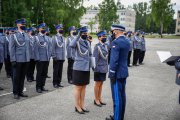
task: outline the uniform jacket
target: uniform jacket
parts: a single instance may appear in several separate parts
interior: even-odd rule
[[[64,51],[66,51],[65,44],[65,38],[64,37],[59,35],[58,33],[57,35],[53,36],[52,41],[52,55],[53,59],[58,60],[65,60],[65,56],[66,52]]]
[[[83,40],[79,35],[75,38],[74,38],[70,44],[71,47],[75,49],[75,60],[73,65],[73,69],[75,70],[84,71],[90,71],[91,62],[90,61],[90,57],[92,57],[92,53],[91,48],[89,41],[85,40]]]
[[[0,36],[0,63],[3,63],[4,62],[5,52],[5,39],[2,38],[5,36]]]
[[[142,45],[141,50],[142,51],[146,51],[146,45],[145,38],[142,37],[141,40],[141,47]]]
[[[112,77],[118,79],[123,78],[127,78],[128,76],[128,71],[127,62],[128,54],[130,46],[129,42],[128,42],[124,36],[121,36],[117,38],[112,42],[111,53],[110,60],[109,73],[109,77],[112,78]]]
[[[49,54],[51,58],[52,55],[52,37],[48,36],[47,36],[49,43]]]
[[[35,42],[35,37],[34,36],[30,36],[29,34],[30,44],[30,59],[35,59],[35,54],[34,56],[35,53],[34,48],[35,44],[34,46]]]
[[[75,58],[75,49],[70,46],[70,44],[75,37],[73,36],[68,36],[67,41],[66,47],[67,51],[67,58],[70,58],[74,60]]]
[[[107,44],[103,44],[100,43],[96,44],[94,48],[93,55],[95,58],[96,64],[96,68],[95,66],[94,72],[107,73],[108,71],[108,45]]]
[[[178,78],[178,74],[180,74],[180,56],[175,63],[175,67],[177,71],[176,78],[176,84],[180,85],[180,79]]]
[[[142,41],[140,37],[141,36],[134,36],[133,43],[133,48],[136,49],[141,49],[142,47]]]
[[[11,39],[11,35],[6,35],[4,36],[3,37],[3,38],[5,42],[5,59],[7,59],[10,54],[9,49],[9,42]]]
[[[38,61],[49,61],[50,59],[50,53],[49,55],[50,51],[50,41],[49,41],[47,36],[40,33],[36,36],[35,37],[35,48],[34,46],[35,54],[35,60]]]
[[[130,44],[130,48],[129,51],[132,51],[133,47],[133,41],[131,37],[127,37],[127,41],[128,40]]]
[[[22,34],[22,33],[18,31],[16,32],[13,34],[12,34],[10,38],[11,38],[9,42],[9,46],[10,58],[11,62],[29,62],[30,60],[30,53],[29,49],[30,45],[30,41],[28,35],[25,33]]]

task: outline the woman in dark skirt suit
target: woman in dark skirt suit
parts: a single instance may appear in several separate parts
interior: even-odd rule
[[[75,86],[75,106],[75,111],[81,114],[84,114],[85,112],[89,112],[85,107],[84,103],[85,93],[86,85],[90,84],[89,83],[90,77],[90,57],[92,56],[90,44],[88,40],[88,36],[87,31],[88,31],[86,27],[81,27],[83,28],[78,29],[78,35],[75,39],[74,38],[70,44],[71,47],[74,48],[75,52],[75,58],[73,66],[73,81],[72,81]]]
[[[99,42],[99,43],[95,45],[93,53],[94,58],[95,56],[96,66],[94,70],[94,79],[95,83],[94,90],[95,97],[94,104],[99,107],[103,106],[101,105],[106,105],[106,103],[103,103],[101,97],[103,83],[106,79],[106,74],[108,71],[108,45],[104,42],[106,42],[106,33],[103,31],[102,31],[98,33],[97,34]]]

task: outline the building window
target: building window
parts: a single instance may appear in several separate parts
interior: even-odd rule
[[[180,29],[177,29],[178,34],[180,31]]]
[[[180,21],[178,21],[178,26],[180,26]]]

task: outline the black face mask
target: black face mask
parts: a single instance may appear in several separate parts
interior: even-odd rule
[[[107,39],[106,38],[102,38],[101,42],[102,40],[102,43],[105,43]]]
[[[88,36],[86,35],[81,35],[81,38],[84,40],[86,40]]]
[[[41,30],[41,32],[43,35],[46,31],[47,30]]]
[[[33,37],[35,34],[34,30],[31,34]]]
[[[21,31],[22,30],[25,30],[26,28],[26,26],[20,26]]]
[[[116,39],[115,36],[115,32],[114,34],[113,32],[111,36],[112,40]]]
[[[128,37],[131,37],[131,35],[128,35]]]
[[[59,33],[62,34],[64,33],[64,30],[59,30]]]
[[[47,36],[49,36],[49,33],[46,33]]]
[[[9,35],[9,32],[6,32],[7,35]]]
[[[76,34],[77,36],[77,32],[76,32],[71,33],[75,36]]]
[[[139,33],[136,35],[139,36]]]

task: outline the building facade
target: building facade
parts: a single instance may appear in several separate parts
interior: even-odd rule
[[[175,33],[176,35],[180,35],[180,10],[178,10],[177,14],[176,27]]]
[[[126,31],[133,31],[134,33],[135,29],[135,24],[136,12],[133,10],[127,9],[123,9],[121,10],[117,10],[117,14],[119,17],[117,21],[117,23],[118,23],[126,27]],[[91,28],[90,26],[91,22],[95,22],[94,23],[92,26],[92,32],[98,32],[99,30],[99,23],[97,19],[96,18],[96,17],[99,12],[99,10],[88,10],[87,9],[86,14],[83,15],[81,19],[80,24],[83,26],[88,26],[89,30]]]

